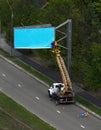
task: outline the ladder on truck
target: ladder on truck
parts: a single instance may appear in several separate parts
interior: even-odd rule
[[[64,84],[65,87],[64,88],[62,92],[62,95],[64,95],[72,92],[72,87],[71,83],[68,72],[67,71],[64,61],[60,54],[61,53],[57,53],[56,55],[56,59],[59,67],[62,78],[62,80]]]
[[[70,93],[72,94],[73,93],[71,81],[66,67],[63,59],[60,54],[60,50],[56,47],[58,46],[56,42],[55,43],[55,49],[54,47],[53,51],[56,55],[56,58],[58,66],[59,67],[62,78],[62,80],[64,84],[64,88],[61,94],[64,95],[66,95]]]

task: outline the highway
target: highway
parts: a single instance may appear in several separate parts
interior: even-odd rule
[[[101,120],[90,114],[89,117],[83,118],[80,117],[81,114],[84,110],[76,105],[73,104],[69,105],[57,105],[56,107],[55,103],[48,98],[48,94],[47,89],[48,91],[48,86],[44,83],[39,80],[33,76],[24,71],[6,60],[0,57],[0,91],[1,91],[23,106],[28,110],[42,119],[46,122],[53,126],[59,130],[83,130],[81,129],[90,130],[100,130],[101,128]]]

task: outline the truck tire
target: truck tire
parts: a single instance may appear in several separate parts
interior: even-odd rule
[[[48,91],[48,94],[50,98],[52,98],[52,94],[51,96],[50,91]]]

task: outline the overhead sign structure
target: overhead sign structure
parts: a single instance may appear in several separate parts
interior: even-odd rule
[[[56,41],[55,40],[55,28],[53,27],[47,27],[37,28],[29,27],[31,28],[25,27],[24,28],[18,27],[20,28],[16,27],[18,28],[14,28],[14,48],[17,49],[43,49],[48,48],[46,49],[53,47],[51,46],[52,42]]]

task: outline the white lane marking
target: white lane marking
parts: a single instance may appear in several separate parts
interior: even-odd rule
[[[2,73],[2,76],[5,77],[6,77],[6,74]]]
[[[17,84],[19,85],[17,86],[21,88],[23,86],[21,84]]]
[[[58,113],[60,114],[61,113],[58,109],[57,112]]]
[[[82,126],[80,127],[84,129],[86,127],[82,125],[79,126]]]
[[[39,97],[34,97],[38,100],[39,100]]]

